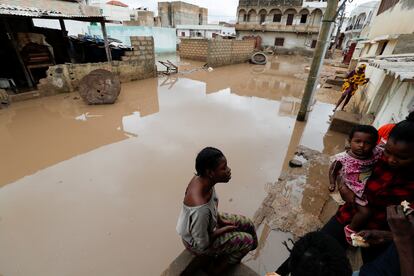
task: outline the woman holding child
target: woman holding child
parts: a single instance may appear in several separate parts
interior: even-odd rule
[[[387,143],[384,147],[383,155],[376,164],[366,184],[364,193],[367,201],[370,214],[365,223],[359,226],[359,229],[351,230],[358,231],[365,229],[389,230],[386,218],[386,207],[393,205],[398,205],[405,200],[413,204],[414,200],[414,174],[412,173],[414,169],[414,114],[410,114],[407,119],[397,124],[390,133]],[[357,212],[358,208],[355,193],[345,185],[341,179],[338,189],[346,203],[340,207],[336,215],[326,224],[322,230],[337,239],[342,245],[346,246],[346,227],[353,222],[354,216]],[[374,245],[362,250],[362,255],[364,263],[372,260],[384,251],[387,245],[377,246]],[[366,241],[369,243],[369,236]]]
[[[347,152],[334,157],[334,161],[330,171],[330,177],[331,183],[329,189],[334,191],[337,182],[339,192],[346,203],[338,208],[337,214],[320,230],[334,238],[345,248],[351,243],[350,234],[365,230],[389,230],[386,211],[388,206],[398,205],[405,200],[413,204],[414,198],[414,113],[411,113],[405,120],[395,125],[390,134],[387,142],[384,146],[383,153],[378,154],[379,150],[372,141],[376,141],[378,137],[369,127],[356,127],[350,136],[350,143],[351,149]],[[379,256],[389,247],[389,243],[378,243],[377,239],[369,234],[376,231],[364,231],[362,235],[370,246],[361,250],[364,263],[370,262]],[[288,275],[290,268],[288,259],[276,271],[281,275]],[[369,172],[369,178],[365,183],[362,174]],[[366,163],[373,165],[372,169],[365,167]],[[357,178],[351,173],[360,174]]]

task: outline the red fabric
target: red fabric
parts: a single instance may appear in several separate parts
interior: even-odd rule
[[[382,140],[384,144],[387,141],[390,134],[390,133],[395,126],[395,124],[388,124],[384,125],[378,129],[378,134],[379,136],[378,141],[378,145],[381,141]]]
[[[414,168],[407,168],[403,171],[394,170],[389,167],[384,156],[376,165],[370,178],[367,183],[365,192],[372,214],[365,227],[367,229],[389,230],[386,218],[386,208],[391,205],[399,205],[402,201],[406,200],[412,204],[414,201]],[[337,220],[342,224],[346,225],[350,223],[356,211],[352,204],[346,203],[340,207],[336,215]]]

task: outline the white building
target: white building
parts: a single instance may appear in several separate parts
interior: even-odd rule
[[[110,1],[106,0],[89,0],[87,4],[100,8],[101,12],[101,14],[107,18],[108,20],[119,21],[127,21],[131,20],[131,15],[134,11],[128,7],[129,6],[119,1],[114,0]]]
[[[307,8],[313,8],[313,9],[317,8],[322,9],[326,9],[327,5],[327,0],[304,0],[302,6],[302,7]]]
[[[236,26],[237,36],[240,38],[252,36],[256,37],[264,47],[271,46],[279,53],[283,53],[296,52],[311,55],[316,45],[326,3],[322,1],[311,1],[293,0],[286,1],[284,0],[239,0],[239,4],[237,12],[237,22]],[[323,8],[315,8],[312,6],[320,6]]]
[[[197,37],[210,39],[214,37],[214,35],[225,36],[235,36],[236,32],[234,27],[228,27],[220,25],[177,25],[176,28],[177,37],[180,38],[184,38]]]
[[[365,90],[361,93],[356,93],[354,110],[359,113],[367,113],[375,116],[374,126],[378,127],[384,124],[403,120],[409,112],[414,110],[414,25],[412,21],[414,17],[414,5],[412,0],[382,0],[380,5],[378,11],[372,21],[367,39],[363,43],[363,49],[358,57],[355,53],[354,57],[360,61],[368,62],[367,75],[371,80]]]
[[[347,23],[345,30],[345,36],[343,44],[345,48],[350,47],[351,43],[357,43],[358,40],[364,39],[365,38],[360,36],[367,34],[368,30],[363,30],[368,28],[372,20],[373,16],[375,16],[379,6],[381,0],[375,0],[370,2],[364,3],[356,7],[352,10]]]

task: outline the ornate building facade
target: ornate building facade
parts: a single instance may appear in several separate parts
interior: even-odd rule
[[[274,46],[280,50],[293,50],[312,51],[316,44],[317,39],[324,12],[326,8],[326,0],[309,1],[297,0],[239,0],[239,5],[237,11],[237,19],[236,30],[239,38],[252,35],[261,37],[263,46]]]

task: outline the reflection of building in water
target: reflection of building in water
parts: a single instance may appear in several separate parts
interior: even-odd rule
[[[281,100],[279,108],[279,113],[277,113],[281,116],[289,116],[293,117],[297,115],[300,108],[301,100],[300,98],[290,97],[282,97]]]
[[[189,78],[202,81],[206,83],[206,93],[214,93],[223,89],[230,87],[232,93],[242,96],[251,96],[275,100],[281,100],[282,96],[287,96],[296,98],[300,98],[303,92],[305,82],[295,77],[293,75],[304,71],[304,67],[302,62],[292,63],[281,61],[272,61],[263,66],[242,65],[217,68],[212,72],[199,71],[188,75]],[[250,71],[250,74],[246,74],[246,71]]]

